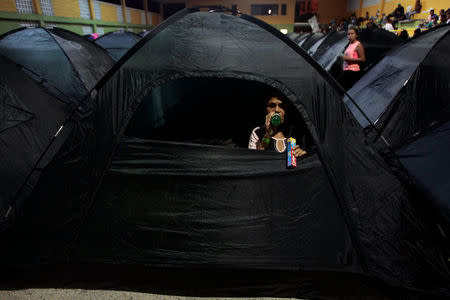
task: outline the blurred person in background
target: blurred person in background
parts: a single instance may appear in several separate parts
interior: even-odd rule
[[[441,9],[439,13],[439,24],[446,24],[447,19],[445,10],[443,9]]]
[[[420,35],[421,33],[421,29],[420,28],[416,28],[414,31],[413,38],[414,38]]]
[[[393,24],[392,25],[392,20],[388,19],[384,27],[385,30],[391,31],[395,30]]]
[[[438,19],[439,19],[437,15],[434,15],[432,18],[431,22],[429,22],[426,26],[426,28],[430,29],[435,27],[438,26]]]
[[[403,6],[399,3],[398,4],[398,5],[394,12],[387,16],[390,17],[394,17],[394,24],[401,20],[404,20],[405,18],[405,11]]]
[[[420,13],[422,8],[422,3],[421,5],[420,0],[416,0],[414,8],[414,10],[408,13],[407,11],[406,17],[409,19],[414,15]]]
[[[405,42],[409,39],[409,35],[407,31],[408,30],[402,30],[399,35],[400,41],[401,39],[404,43]]]
[[[434,17],[438,17],[434,12],[434,8],[430,8],[429,14],[427,19],[427,23],[428,23],[432,22],[433,18]]]

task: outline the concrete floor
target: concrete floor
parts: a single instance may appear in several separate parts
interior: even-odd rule
[[[165,299],[170,300],[192,300],[200,298],[194,297],[172,296],[146,293],[123,291],[99,290],[69,289],[49,289],[32,289],[10,290],[0,290],[0,299],[3,300],[78,300],[161,300]],[[267,300],[289,300],[289,298],[218,298],[209,297],[200,299],[205,300]]]

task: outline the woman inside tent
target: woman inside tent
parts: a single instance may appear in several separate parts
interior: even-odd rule
[[[286,139],[290,137],[297,138],[295,135],[295,127],[288,121],[287,106],[287,101],[284,97],[277,93],[273,93],[270,97],[266,104],[266,113],[264,126],[256,127],[252,132],[250,136],[248,148],[250,149],[267,150],[275,150],[281,153],[286,150]],[[307,153],[297,145],[293,149],[293,154],[298,157]]]
[[[350,43],[344,52],[342,56],[343,62],[343,71],[342,75],[338,79],[338,81],[342,86],[345,90],[349,90],[359,79],[361,76],[361,69],[360,64],[366,61],[364,46],[358,41],[358,33],[356,28],[352,27],[348,29],[347,36],[350,42]]]

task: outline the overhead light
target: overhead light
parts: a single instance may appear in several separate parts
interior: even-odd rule
[[[288,29],[280,29],[280,32],[284,33],[282,34],[287,34],[288,33]]]

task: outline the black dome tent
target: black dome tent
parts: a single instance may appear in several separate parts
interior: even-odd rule
[[[68,261],[113,264],[146,265],[175,273],[189,270],[189,282],[204,271],[211,277],[214,269],[231,271],[221,282],[236,288],[223,293],[238,295],[240,287],[246,286],[268,295],[325,296],[325,289],[338,281],[336,289],[349,289],[346,277],[332,274],[353,275],[363,281],[377,282],[430,294],[448,295],[448,271],[446,261],[426,223],[408,202],[408,194],[384,161],[364,140],[363,131],[342,102],[343,92],[332,78],[302,50],[274,28],[250,16],[234,16],[221,12],[200,12],[195,8],[181,11],[151,31],[120,61],[98,86],[94,113],[80,120],[78,128],[91,128],[87,131],[73,132],[71,146],[78,140],[78,147],[65,147],[40,180],[32,198],[41,200],[39,206],[32,200],[26,209],[34,214],[8,233],[8,245],[21,245],[1,250],[9,262],[23,259],[22,252],[37,254],[35,243],[53,248],[44,250],[39,261]],[[192,123],[201,125],[195,132],[228,126],[221,121],[231,119],[230,126],[253,118],[248,112],[258,111],[258,103],[264,106],[264,99],[220,97],[222,90],[212,94],[209,85],[217,87],[220,82],[236,88],[236,97],[243,93],[249,96],[244,86],[275,89],[289,100],[292,115],[300,117],[313,144],[308,155],[300,159],[298,169],[285,169],[285,155],[269,151],[153,139],[153,132],[162,129],[177,131]],[[127,136],[141,113],[151,119],[141,130],[150,132],[149,137]],[[317,290],[306,283],[317,273]],[[30,222],[39,224],[40,232],[30,233]],[[261,283],[258,278],[274,278],[274,274],[280,275],[276,281]],[[258,276],[242,278],[237,274],[256,272]],[[71,242],[59,244],[52,240],[55,236]],[[167,102],[164,93],[175,94]],[[45,212],[47,219],[34,217]],[[213,123],[198,122],[204,118]],[[69,251],[57,251],[68,246]],[[69,253],[68,257],[61,257],[61,253]]]
[[[40,170],[49,163],[67,136],[61,135],[56,146],[46,153],[46,147],[59,131],[70,111],[66,105],[54,96],[45,91],[42,87],[27,76],[17,64],[0,55],[0,64],[2,72],[0,72],[0,164],[0,219],[0,230],[2,228],[6,219],[10,219],[23,200],[29,196],[40,175]]]
[[[120,30],[121,31],[110,32],[100,37],[93,42],[105,49],[112,58],[117,61],[130,49],[139,41],[140,37],[137,35],[131,32]]]
[[[343,31],[333,31],[329,33],[326,36],[325,40],[323,41],[322,42],[313,55],[312,55],[315,60],[319,60],[331,47],[335,46],[338,41],[343,41],[347,34]],[[323,64],[322,65],[325,67]]]
[[[312,33],[309,37],[300,44],[299,42],[299,46],[300,46],[307,52],[314,44],[325,36],[323,33]]]
[[[107,54],[105,50],[74,33],[60,28],[47,29],[43,28],[22,28],[5,33],[0,38],[0,53],[21,66],[28,74],[59,99],[75,108],[91,90],[102,76],[111,68],[114,62]],[[86,106],[89,101],[85,101]]]
[[[148,34],[150,32],[147,30],[141,32],[137,35],[141,38]]]
[[[329,34],[323,34],[321,38],[319,39],[309,48],[307,52],[312,56],[319,48],[322,44],[323,42],[327,40]]]
[[[300,36],[300,33],[294,32],[290,33],[289,32],[286,36],[290,39],[294,41],[296,41],[294,40]]]
[[[312,32],[307,32],[309,33],[303,33],[298,36],[294,41],[296,42],[298,46],[302,46],[302,44],[308,40],[313,34]]]
[[[50,151],[48,157],[40,157],[44,152],[49,141],[49,134],[53,135],[57,134],[65,119],[75,111],[97,82],[112,66],[113,62],[102,48],[85,40],[81,36],[62,29],[28,28],[23,28],[6,33],[0,37],[0,55],[4,55],[2,62],[2,75],[9,77],[10,72],[17,73],[17,69],[22,69],[23,73],[14,77],[17,81],[5,80],[2,87],[5,99],[18,99],[16,100],[4,100],[7,107],[11,106],[10,101],[23,103],[18,106],[23,108],[23,112],[33,117],[28,121],[13,129],[4,131],[2,135],[4,142],[0,147],[0,151],[4,162],[1,166],[1,172],[7,180],[3,180],[0,190],[0,220],[4,217],[5,211],[20,209],[14,205],[22,202],[29,194],[37,180],[39,171],[35,172],[29,177],[33,168],[43,169],[51,159],[54,152]],[[32,94],[15,91],[23,83],[23,89],[40,90],[30,83],[31,79],[44,90],[39,92],[42,96],[35,99]],[[84,101],[79,112],[86,113],[92,103],[89,99]],[[9,115],[5,109],[5,118],[1,121],[5,122],[16,115]],[[42,98],[43,103],[33,103]]]
[[[449,137],[450,105],[450,61],[449,57],[450,41],[450,26],[444,26],[432,30],[411,40],[400,47],[390,52],[347,93],[355,100],[378,130],[376,138],[385,139],[396,152],[400,160],[415,180],[417,185],[432,201],[447,228],[445,232],[450,233],[450,162],[446,154],[450,149]],[[369,121],[362,116],[349,99],[345,98],[345,102],[349,107],[362,127],[371,128]]]

